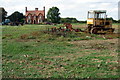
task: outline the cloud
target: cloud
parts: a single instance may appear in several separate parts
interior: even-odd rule
[[[85,20],[87,19],[86,15],[87,17],[87,11],[90,10],[94,10],[94,9],[96,10],[101,9],[99,10],[103,9],[107,10],[108,15],[113,17],[113,18],[117,19],[118,14],[117,9],[118,0],[113,0],[115,1],[111,0],[107,1],[103,0],[75,0],[77,1],[73,0],[68,0],[70,1],[66,0],[1,0],[0,5],[2,5],[8,13],[8,15],[9,15],[15,11],[17,11],[21,12],[25,14],[25,7],[27,6],[29,10],[35,10],[33,9],[37,7],[41,10],[42,10],[44,5],[46,8],[46,14],[49,9],[50,8],[54,6],[58,7],[60,10],[61,15],[59,16],[64,17],[74,17],[78,19],[79,20]]]

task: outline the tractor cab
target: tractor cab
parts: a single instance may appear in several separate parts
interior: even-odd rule
[[[89,12],[88,10],[88,16],[87,23],[88,25],[97,26],[95,27],[100,26],[104,26],[106,23],[106,10],[90,10]]]
[[[107,33],[107,31],[111,32],[111,34],[114,30],[112,27],[112,20],[108,19],[107,18],[106,14],[106,10],[91,10],[89,11],[88,12],[87,18],[88,32],[91,33],[95,33],[93,34],[100,33]]]

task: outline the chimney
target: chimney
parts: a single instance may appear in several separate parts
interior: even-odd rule
[[[36,11],[38,11],[38,8],[35,8]]]
[[[27,12],[27,7],[25,7],[25,11]]]
[[[45,5],[43,8],[44,12],[45,10]]]
[[[45,18],[45,6],[43,7],[44,15],[44,20]]]

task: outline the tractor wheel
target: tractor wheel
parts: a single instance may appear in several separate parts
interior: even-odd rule
[[[113,33],[114,31],[114,29],[112,28],[108,30],[107,33]]]
[[[90,31],[90,33],[95,34],[97,34],[98,30],[97,28],[92,28]]]
[[[112,34],[115,30],[114,27],[113,29],[112,27]]]
[[[93,26],[88,26],[88,28],[86,29],[91,35],[91,30]]]

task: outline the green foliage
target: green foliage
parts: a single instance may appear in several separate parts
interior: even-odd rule
[[[60,23],[86,23],[88,21],[80,21],[75,18],[72,18],[68,17],[66,18],[62,18],[60,19]]]
[[[60,22],[60,18],[59,14],[60,16],[59,9],[57,7],[54,7],[50,8],[47,14],[47,21],[53,23],[59,23]]]
[[[119,20],[115,20],[111,17],[106,19],[108,20],[112,20],[113,23],[119,23]]]
[[[120,23],[120,19],[119,18],[118,23]]]
[[[87,21],[79,21],[79,23],[87,23]]]
[[[79,21],[75,18],[71,18],[67,17],[68,18],[61,18],[60,22],[63,23],[77,23]]]
[[[7,13],[4,8],[1,8],[0,11],[0,15],[2,15],[2,21],[4,21],[6,19]]]
[[[9,16],[7,17],[13,22],[24,22],[25,15],[24,17],[23,13],[21,13],[17,11],[16,11]]]

